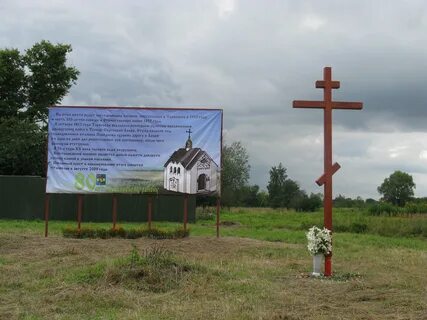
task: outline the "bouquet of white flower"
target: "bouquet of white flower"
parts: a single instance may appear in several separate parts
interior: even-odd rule
[[[315,226],[311,227],[306,235],[308,242],[307,248],[312,256],[319,254],[327,255],[331,253],[332,249],[332,244],[331,231],[326,228],[321,229]]]

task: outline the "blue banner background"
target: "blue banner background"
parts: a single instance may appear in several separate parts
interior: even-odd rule
[[[199,148],[206,152],[219,168],[221,164],[221,146],[222,110],[214,109],[154,109],[132,108],[100,108],[54,107],[49,109],[48,171],[46,192],[55,193],[121,192],[125,193],[162,192],[164,167],[170,156],[177,150],[184,147],[188,138],[187,130],[191,129],[192,148]]]

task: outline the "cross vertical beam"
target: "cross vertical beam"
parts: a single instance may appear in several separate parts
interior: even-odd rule
[[[316,87],[324,89],[324,155],[324,173],[325,177],[324,190],[324,225],[327,229],[332,230],[332,176],[331,172],[332,162],[332,91],[332,85],[331,68],[326,67],[324,70],[324,79],[323,83],[316,82]],[[325,265],[325,275],[326,273],[326,263]],[[325,261],[329,259],[326,258]]]
[[[332,89],[336,89],[340,88],[340,81],[332,81],[332,74],[331,67],[324,67],[323,80],[316,81],[316,88],[320,88],[324,90],[323,95],[323,101],[309,101],[297,100],[293,101],[293,108],[315,108],[324,109],[324,173],[316,182],[319,186],[323,184],[324,188],[324,226],[331,231],[333,230],[332,219],[332,176],[340,167],[339,163],[332,164],[332,109],[350,109],[359,110],[363,108],[363,104],[360,102],[346,102],[332,101]],[[325,276],[332,276],[332,252],[325,257]]]

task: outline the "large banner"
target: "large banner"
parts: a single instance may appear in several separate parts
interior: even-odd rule
[[[222,110],[216,109],[107,108],[87,107],[54,107],[49,109],[49,135],[48,150],[47,193],[154,193],[220,194],[222,121]]]

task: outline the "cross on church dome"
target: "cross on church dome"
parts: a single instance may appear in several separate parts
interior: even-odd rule
[[[191,128],[186,131],[188,134],[188,138],[185,145],[185,148],[188,152],[188,150],[192,149],[192,142],[190,134],[192,133]]]

